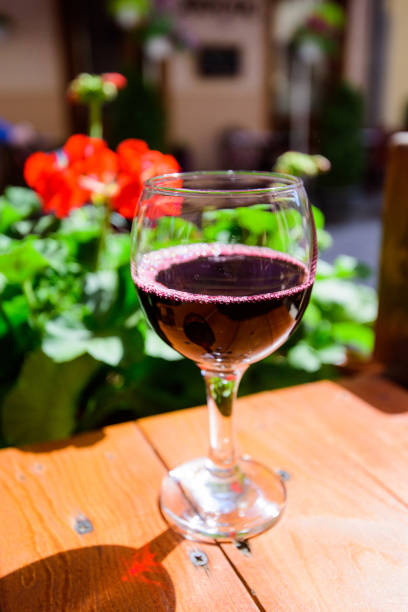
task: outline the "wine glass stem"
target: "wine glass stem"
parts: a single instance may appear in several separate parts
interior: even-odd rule
[[[207,401],[209,416],[209,435],[210,439],[209,460],[209,469],[216,476],[223,478],[231,478],[237,463],[237,457],[233,421],[233,408],[241,378],[246,368],[226,373],[207,370],[201,370],[206,385]]]

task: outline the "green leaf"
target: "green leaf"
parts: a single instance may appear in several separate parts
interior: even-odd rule
[[[83,238],[87,240],[90,233],[99,233],[101,229],[101,225],[104,217],[104,211],[103,207],[93,206],[86,206],[73,210],[69,216],[64,218],[61,222],[59,233],[67,235],[73,235],[79,239]]]
[[[46,332],[43,339],[42,348],[44,353],[58,363],[66,362],[74,359],[86,353],[98,360],[113,366],[118,365],[124,354],[124,350],[122,340],[120,334],[114,335],[105,329],[103,333],[95,334],[83,325],[81,321],[67,314],[50,321],[46,325]]]
[[[129,328],[124,326],[121,331],[120,335],[122,340],[123,350],[123,356],[121,362],[121,366],[127,368],[142,360],[144,356],[144,335],[138,326]]]
[[[0,232],[5,232],[13,224],[18,221],[22,220],[25,216],[23,212],[12,206],[5,198],[0,198]]]
[[[0,296],[1,294],[5,288],[7,284],[7,280],[5,276],[2,274],[0,274]]]
[[[107,237],[106,248],[101,259],[101,269],[115,269],[120,267],[123,265],[128,265],[130,258],[130,236],[127,232],[122,234],[109,234]]]
[[[18,327],[23,323],[27,321],[30,315],[30,310],[26,299],[24,295],[18,294],[8,300],[4,300],[2,303],[2,307],[5,312],[8,319],[14,328]]]
[[[123,357],[124,351],[121,338],[117,337],[93,337],[87,344],[87,352],[96,359],[112,366],[117,366]]]
[[[344,280],[321,280],[315,283],[312,295],[312,300],[319,305],[329,318],[334,322],[339,321],[350,321],[362,323],[371,323],[375,320],[377,313],[377,296],[375,290],[369,286],[360,285]]]
[[[312,208],[313,215],[316,229],[318,230],[324,228],[325,220],[323,212],[320,209],[313,205]]]
[[[316,350],[316,353],[320,362],[326,364],[339,365],[343,364],[346,360],[346,348],[338,344],[331,344],[331,345]]]
[[[275,164],[274,169],[276,172],[285,173],[297,176],[307,176],[314,177],[320,172],[319,166],[314,156],[304,153],[296,151],[287,151],[278,157]]]
[[[183,357],[177,352],[169,346],[162,340],[159,337],[154,331],[147,327],[146,333],[145,344],[145,351],[146,355],[153,357],[158,357],[170,361],[181,360]]]
[[[159,218],[155,229],[150,236],[150,239],[153,243],[155,249],[160,248],[163,246],[168,246],[180,244],[187,244],[195,242],[201,239],[201,234],[196,225],[195,224],[180,217],[172,217],[164,216]]]
[[[320,252],[325,250],[329,248],[332,244],[333,240],[330,234],[325,230],[321,229],[317,229],[316,236],[317,234],[317,240],[318,248]]]
[[[355,258],[351,256],[347,255],[341,255],[336,258],[334,264],[334,268],[335,274],[337,278],[368,278],[371,274],[371,270],[369,266],[359,261]]]
[[[20,240],[31,235],[33,228],[35,224],[35,221],[31,219],[24,219],[13,224],[13,235]]]
[[[81,322],[67,314],[47,322],[45,330],[45,334],[42,343],[42,349],[45,354],[57,363],[61,363],[70,361],[86,353],[91,336],[91,332],[81,324]]]
[[[88,343],[84,340],[64,338],[62,339],[53,338],[47,335],[43,340],[42,345],[43,352],[57,363],[61,363],[68,362],[81,356],[87,352]]]
[[[52,232],[56,232],[60,225],[61,221],[56,216],[51,214],[41,216],[38,220],[36,220],[32,228],[32,233],[40,235],[46,235]]]
[[[34,277],[37,273],[50,265],[48,259],[41,255],[35,247],[35,242],[32,240],[28,240],[21,243],[14,244],[9,253],[0,254],[0,273],[4,274],[8,281],[12,283],[23,283],[26,279]]]
[[[202,219],[202,228],[203,240],[207,242],[213,242],[217,241],[221,242],[236,241],[242,241],[242,230],[239,225],[237,219],[237,212],[233,209],[222,209],[212,210],[210,209],[203,212]]]
[[[332,265],[325,261],[319,258],[317,262],[316,279],[316,281],[324,279],[332,278],[335,276],[334,272],[334,268]]]
[[[84,291],[85,301],[93,318],[97,318],[99,325],[108,323],[108,316],[113,307],[115,306],[118,292],[118,285],[119,281],[117,272],[113,270],[103,270],[98,272],[85,274]]]
[[[15,385],[7,395],[4,401],[2,409],[2,424],[3,434],[8,444],[17,445],[64,438],[72,434],[75,428],[75,416],[77,412],[77,404],[80,394],[91,377],[99,367],[98,363],[89,356],[85,356],[65,364],[58,364],[40,351],[35,351],[27,355],[19,377]]]
[[[301,341],[288,351],[287,359],[290,365],[295,368],[304,370],[308,372],[315,372],[319,370],[321,366],[321,361],[313,348],[303,341]]]
[[[334,323],[332,327],[332,334],[335,341],[346,345],[360,352],[365,356],[369,356],[372,352],[374,345],[374,330],[371,328],[364,325],[350,322],[345,322],[343,323]]]
[[[276,219],[274,215],[280,213],[275,213],[265,210],[261,210],[258,208],[246,207],[246,208],[237,208],[237,220],[240,226],[251,233],[258,234],[262,234],[262,233],[276,230]]]
[[[31,212],[40,211],[41,207],[40,202],[36,193],[31,189],[23,187],[16,187],[10,186],[5,189],[4,195],[5,199],[11,203],[14,207],[25,211],[29,208]]]
[[[18,361],[20,362],[25,353],[37,347],[39,343],[39,331],[33,327],[31,320],[31,313],[25,295],[17,294],[1,301],[2,312],[0,316],[2,322],[1,327],[2,344],[0,348],[0,380],[10,375],[10,371]]]
[[[0,198],[0,232],[5,232],[14,225],[26,219],[35,213],[40,212],[40,204],[37,195],[32,190],[19,187],[8,187],[5,191],[5,195]],[[22,227],[23,231],[18,233],[26,234],[24,229],[31,227],[31,221],[28,225]]]
[[[38,252],[45,257],[45,258],[54,269],[62,274],[65,274],[67,270],[68,249],[66,244],[53,238],[42,238],[35,241],[35,247]]]
[[[304,313],[302,321],[305,325],[311,328],[315,328],[321,322],[322,316],[321,312],[317,305],[312,302],[310,302]]]
[[[131,315],[139,311],[140,307],[138,296],[131,276],[129,264],[127,262],[126,265],[118,269],[118,277],[119,281],[116,304],[116,309],[113,313],[115,316],[115,324],[121,324]]]
[[[332,336],[331,329],[332,325],[330,321],[325,319],[322,319],[319,324],[315,327],[307,337],[307,341],[313,348],[318,349],[324,348],[332,343]]]
[[[12,248],[12,246],[18,244],[18,241],[11,238],[5,235],[0,234],[0,254],[9,252]]]
[[[74,211],[67,217],[62,220],[57,236],[65,240],[69,248],[70,254],[84,267],[88,269],[94,269],[98,254],[101,234],[101,227],[103,219],[103,207],[92,206],[85,206]]]

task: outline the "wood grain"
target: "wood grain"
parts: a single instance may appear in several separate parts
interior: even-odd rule
[[[265,534],[251,540],[252,556],[245,557],[231,545],[222,546],[245,581],[256,594],[266,610],[288,612],[341,611],[400,612],[408,610],[408,517],[405,504],[391,489],[407,480],[405,454],[401,455],[408,425],[408,413],[395,414],[384,412],[337,384],[324,382],[254,396],[240,400],[237,412],[237,432],[241,448],[269,466],[288,470],[292,477],[288,485],[288,507],[282,522]],[[140,425],[170,467],[205,452],[207,443],[206,410],[198,409],[141,420]],[[400,401],[402,392],[397,391],[396,396]],[[391,488],[389,478],[395,475]],[[390,387],[386,385],[386,393],[390,395]],[[408,395],[402,393],[406,404]],[[376,391],[382,388],[379,380]]]
[[[132,423],[108,428],[102,432],[87,434],[67,442],[23,450],[9,449],[0,452],[0,577],[0,607],[2,612],[70,612],[173,611],[212,611],[216,600],[221,610],[242,611],[258,609],[219,547],[200,545],[182,540],[166,527],[157,507],[157,495],[164,472],[163,466],[136,426]],[[208,567],[195,567],[188,556],[196,548],[208,556]]]
[[[407,311],[408,289],[407,281],[408,269],[408,132],[401,132],[393,135],[390,142],[388,158],[385,188],[385,202],[383,214],[383,234],[379,283],[379,309],[376,330],[375,358],[386,366],[388,375],[393,377],[398,382],[408,384],[408,324]]]
[[[320,423],[323,436],[331,441],[333,445],[352,457],[367,474],[377,480],[397,498],[408,506],[408,480],[407,476],[408,454],[408,392],[385,379],[375,376],[361,376],[354,379],[346,379],[339,384],[326,381],[281,391],[276,399],[281,407],[286,402],[296,405],[301,404],[303,411],[313,412],[313,420]]]

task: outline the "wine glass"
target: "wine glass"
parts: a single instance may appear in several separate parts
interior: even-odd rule
[[[159,336],[174,349],[197,364],[205,381],[209,415],[210,440],[208,457],[194,459],[171,470],[163,480],[160,498],[161,509],[168,522],[188,538],[210,540],[241,540],[264,531],[279,519],[286,501],[285,487],[277,473],[247,456],[239,457],[235,447],[233,427],[233,407],[240,379],[249,365],[269,355],[284,343],[297,326],[307,305],[315,276],[317,251],[313,216],[302,181],[293,176],[271,173],[225,171],[221,172],[193,172],[159,176],[146,181],[132,228],[131,272],[146,317]]]

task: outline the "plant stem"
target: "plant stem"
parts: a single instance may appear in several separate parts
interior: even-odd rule
[[[102,128],[102,105],[100,101],[93,101],[89,103],[89,133],[91,137],[102,138],[103,133]]]
[[[233,405],[236,398],[238,387],[243,374],[245,370],[243,369],[230,373],[224,373],[208,371],[201,371],[206,384],[208,409],[209,413],[210,445],[209,455],[210,463],[210,470],[223,478],[231,476],[237,463],[237,458],[233,425]]]

